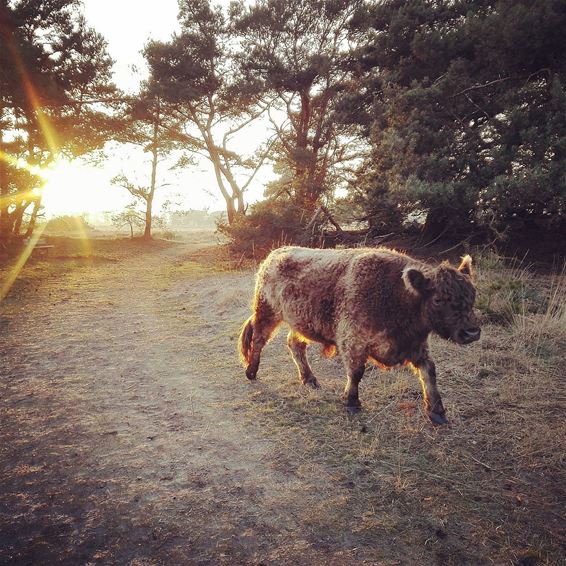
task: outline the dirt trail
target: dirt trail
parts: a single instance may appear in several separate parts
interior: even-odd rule
[[[247,303],[250,291],[250,276],[224,274],[214,278],[187,277],[172,283],[169,275],[189,248],[179,244],[117,262],[99,262],[48,280],[13,308],[5,309],[2,318],[2,421],[0,519],[0,564],[175,564],[346,563],[347,550],[315,549],[304,537],[294,506],[299,507],[309,486],[270,465],[274,447],[241,414],[233,400],[250,390],[235,359],[235,320],[227,326],[223,315],[233,301]],[[212,304],[210,297],[229,284],[233,293],[223,294],[225,305]]]

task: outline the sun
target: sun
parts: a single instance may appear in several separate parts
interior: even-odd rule
[[[47,217],[66,215],[77,215],[102,212],[112,207],[113,203],[113,192],[108,187],[108,181],[105,175],[94,166],[78,161],[57,160],[49,169],[43,171],[44,185],[41,191],[43,204]]]

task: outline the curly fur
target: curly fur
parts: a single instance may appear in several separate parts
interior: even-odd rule
[[[240,334],[239,351],[248,379],[256,379],[261,351],[279,324],[286,323],[291,329],[288,345],[303,383],[318,386],[307,359],[307,346],[312,343],[321,343],[324,355],[330,356],[338,350],[346,367],[348,383],[345,393],[350,407],[359,405],[357,387],[368,360],[384,368],[413,363],[424,375],[425,401],[435,423],[443,421],[443,409],[435,382],[434,367],[428,356],[427,338],[431,331],[462,344],[477,340],[480,333],[473,312],[475,291],[471,278],[471,257],[464,257],[459,269],[446,264],[435,267],[398,252],[383,248],[366,248],[335,250],[322,250],[294,247],[284,247],[273,251],[260,266],[257,276],[252,316],[245,323]]]

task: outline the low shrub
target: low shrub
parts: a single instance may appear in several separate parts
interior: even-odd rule
[[[305,219],[301,209],[289,202],[270,200],[255,203],[247,215],[237,217],[230,225],[221,220],[217,224],[217,231],[228,239],[228,244],[232,253],[260,259],[272,249],[287,244],[300,243],[303,231],[303,224],[309,219]]]
[[[507,265],[503,258],[494,252],[489,252],[475,257],[479,275],[477,283],[478,293],[476,308],[485,315],[488,321],[498,324],[511,324],[515,316],[521,313],[532,313],[539,312],[543,306],[544,300],[533,284],[533,279],[528,267],[520,261],[512,261]]]
[[[84,234],[88,230],[93,227],[89,224],[84,216],[63,215],[52,218],[48,221],[45,227],[45,233],[78,233]]]
[[[566,264],[556,273],[550,277],[536,276],[520,261],[507,263],[497,254],[491,252],[476,256],[476,263],[478,267],[478,296],[475,307],[491,322],[504,325],[510,328],[513,336],[513,348],[526,351],[537,357],[547,355],[566,346]]]
[[[157,237],[170,241],[175,239],[176,236],[174,232],[169,230],[165,230],[161,232],[156,233]]]

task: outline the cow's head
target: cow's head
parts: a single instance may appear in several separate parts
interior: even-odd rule
[[[473,307],[475,299],[475,288],[472,281],[472,261],[470,256],[466,255],[457,269],[447,264],[443,264],[436,269],[424,272],[416,268],[407,268],[403,274],[403,279],[408,290],[421,296],[423,302],[423,312],[433,331],[443,338],[451,340],[460,344],[467,344],[480,339],[480,330],[477,320],[473,312]]]

